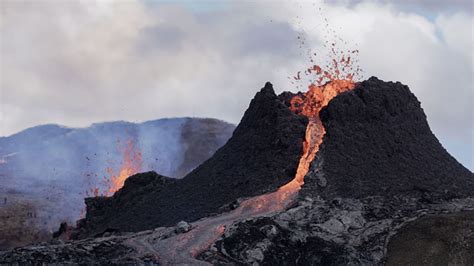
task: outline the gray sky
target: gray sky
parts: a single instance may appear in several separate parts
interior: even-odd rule
[[[279,1],[156,1],[147,0],[127,1],[22,1],[2,0],[1,5],[0,28],[1,47],[0,82],[0,136],[9,135],[31,126],[47,123],[55,123],[71,126],[86,126],[93,122],[116,120],[141,121],[164,117],[185,116],[214,117],[237,123],[257,90],[270,80],[278,92],[298,89],[286,78],[309,66],[308,48],[318,53],[317,62],[325,62],[327,52],[322,44],[333,36],[328,36],[324,18],[328,20],[331,29],[348,44],[337,43],[341,49],[360,49],[359,64],[364,70],[364,79],[374,75],[385,80],[400,81],[409,86],[421,102],[433,131],[450,153],[470,169],[474,169],[473,150],[473,14],[471,1],[433,1],[425,0],[383,1],[317,1],[313,2]],[[302,48],[296,38],[300,35],[307,40]]]

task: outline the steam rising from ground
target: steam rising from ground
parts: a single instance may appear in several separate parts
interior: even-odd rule
[[[232,133],[234,126],[224,122],[212,119],[199,119],[182,118],[178,119],[165,119],[136,124],[124,122],[116,122],[95,124],[87,128],[74,129],[51,125],[35,127],[8,138],[0,139],[0,181],[2,185],[0,192],[0,208],[17,204],[31,204],[30,212],[41,228],[56,229],[61,221],[65,220],[71,223],[78,219],[84,207],[83,198],[87,196],[94,196],[94,189],[100,194],[110,195],[122,185],[113,181],[124,181],[126,177],[136,172],[153,170],[161,174],[172,177],[181,177],[213,154],[215,150],[224,144]],[[132,172],[124,172],[123,180],[117,180],[125,166],[130,167]],[[200,147],[196,147],[201,142],[206,143]],[[197,156],[194,149],[199,149]],[[28,215],[22,212],[17,215]],[[141,155],[139,162],[137,155]]]

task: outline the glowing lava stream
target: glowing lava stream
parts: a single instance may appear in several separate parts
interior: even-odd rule
[[[291,110],[296,113],[307,116],[309,121],[307,127],[302,156],[294,179],[274,192],[254,197],[243,201],[237,209],[212,217],[204,218],[194,223],[192,231],[154,242],[152,236],[143,238],[137,238],[132,241],[134,246],[153,250],[158,260],[164,265],[175,264],[207,264],[202,261],[196,260],[195,257],[207,249],[223,234],[226,227],[237,221],[256,217],[269,216],[284,210],[292,203],[304,182],[304,177],[307,173],[323,139],[325,132],[323,125],[319,118],[319,111],[335,96],[354,87],[354,83],[350,80],[334,80],[322,86],[311,85],[304,96],[295,96],[291,101]]]
[[[330,100],[339,94],[355,88],[354,78],[360,78],[361,69],[357,65],[358,60],[354,60],[351,56],[358,56],[358,50],[344,51],[336,49],[336,43],[331,43],[331,50],[329,55],[332,60],[322,69],[319,65],[314,65],[302,72],[298,72],[297,76],[293,78],[296,82],[301,81],[302,75],[317,77],[309,87],[308,91],[302,95],[295,95],[290,102],[290,109],[294,112],[307,117],[308,121],[302,155],[294,179],[274,192],[254,197],[241,202],[237,209],[211,217],[204,218],[196,222],[192,223],[193,229],[189,232],[164,239],[160,236],[166,228],[157,229],[147,235],[133,238],[130,244],[141,250],[152,253],[163,265],[176,264],[209,264],[194,258],[207,249],[223,234],[226,227],[236,222],[250,218],[268,216],[284,211],[295,199],[304,182],[304,178],[308,172],[311,164],[315,157],[323,140],[325,130],[319,117],[320,110],[328,104]],[[310,62],[314,62],[312,56],[310,56]],[[335,59],[342,55],[340,60]]]

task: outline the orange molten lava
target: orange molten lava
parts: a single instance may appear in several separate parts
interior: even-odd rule
[[[234,212],[240,215],[250,213],[255,216],[260,214],[273,213],[281,211],[288,207],[292,202],[304,183],[304,179],[310,168],[311,163],[315,157],[323,140],[325,130],[319,117],[320,110],[327,105],[332,98],[343,92],[353,89],[356,84],[351,80],[334,80],[323,85],[317,86],[313,84],[309,86],[309,90],[301,96],[295,96],[291,101],[291,105],[290,109],[294,112],[305,116],[309,119],[303,144],[303,153],[300,159],[296,174],[293,180],[279,188],[278,190],[272,193],[262,195],[245,200],[240,205]]]
[[[315,158],[325,134],[325,129],[320,119],[319,114],[322,108],[326,106],[334,97],[355,87],[354,79],[360,77],[361,70],[357,64],[357,59],[350,58],[359,50],[346,51],[336,51],[335,43],[331,43],[331,62],[324,66],[324,71],[319,65],[314,65],[304,71],[299,71],[293,78],[292,84],[302,79],[302,75],[315,75],[315,79],[311,81],[307,92],[294,96],[290,101],[290,110],[297,114],[308,117],[308,123],[303,144],[303,153],[300,159],[296,174],[293,180],[284,185],[274,192],[249,198],[241,202],[238,208],[212,217],[204,218],[194,223],[195,228],[187,233],[160,242],[160,245],[155,246],[160,253],[160,259],[163,264],[171,264],[176,263],[195,264],[199,262],[193,259],[212,244],[224,233],[224,229],[236,221],[255,217],[268,216],[283,211],[291,205],[304,183],[304,179],[310,168],[311,163]],[[342,55],[340,60],[335,59]],[[311,64],[314,60],[310,57]]]
[[[295,177],[292,181],[279,188],[275,195],[280,203],[280,208],[283,208],[290,203],[290,202],[301,188],[304,183],[304,179],[310,168],[311,163],[314,159],[319,149],[320,144],[322,143],[325,132],[324,127],[319,117],[320,110],[328,104],[330,100],[342,92],[350,90],[356,85],[352,80],[333,80],[324,85],[319,86],[311,84],[308,91],[301,96],[297,95],[291,99],[291,105],[290,109],[294,112],[305,116],[309,119],[303,144],[303,155],[301,156]]]
[[[128,139],[122,153],[123,155],[123,161],[120,170],[116,173],[113,168],[109,167],[107,169],[107,173],[111,175],[107,180],[107,189],[104,195],[108,196],[112,195],[123,186],[125,181],[128,177],[137,173],[140,171],[142,159],[141,154],[137,149],[135,143],[132,139]]]
[[[319,86],[312,84],[309,86],[309,90],[301,96],[299,95],[294,96],[291,100],[291,105],[290,109],[294,112],[305,116],[308,118],[308,122],[305,139],[303,146],[303,154],[300,161],[295,178],[293,181],[286,185],[287,187],[294,182],[300,185],[304,184],[304,177],[309,170],[310,163],[313,161],[325,134],[325,130],[319,117],[319,113],[334,97],[343,92],[353,89],[356,84],[351,80],[333,80],[323,85]],[[285,186],[281,188],[282,190]]]
[[[177,240],[169,239],[162,242],[157,248],[160,250],[163,264],[172,264],[173,261],[192,264],[197,262],[188,258],[194,258],[218,239],[224,232],[225,227],[240,219],[271,215],[285,210],[294,200],[304,182],[304,178],[309,170],[311,163],[314,159],[325,134],[324,128],[319,118],[319,113],[322,108],[327,105],[329,101],[340,93],[354,88],[355,83],[351,80],[333,80],[322,86],[310,85],[308,91],[301,96],[295,96],[291,101],[291,105],[290,109],[294,112],[308,117],[309,122],[307,126],[305,140],[303,144],[303,154],[298,165],[297,172],[294,179],[274,192],[250,198],[241,202],[239,207],[232,211],[224,213],[220,215],[202,219],[194,224],[196,227],[188,233],[177,236]]]

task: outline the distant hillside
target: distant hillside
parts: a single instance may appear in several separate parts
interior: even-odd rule
[[[0,204],[30,203],[39,206],[34,214],[43,227],[55,229],[61,220],[76,220],[84,208],[83,197],[93,194],[94,187],[100,193],[106,192],[111,175],[119,173],[126,162],[126,149],[133,149],[133,154],[141,156],[133,171],[142,172],[152,170],[171,177],[179,178],[188,173],[209,157],[230,138],[235,127],[234,125],[215,119],[187,118],[172,118],[155,120],[142,123],[118,122],[97,123],[85,128],[69,128],[57,125],[43,125],[31,128],[7,137],[0,137]]]

